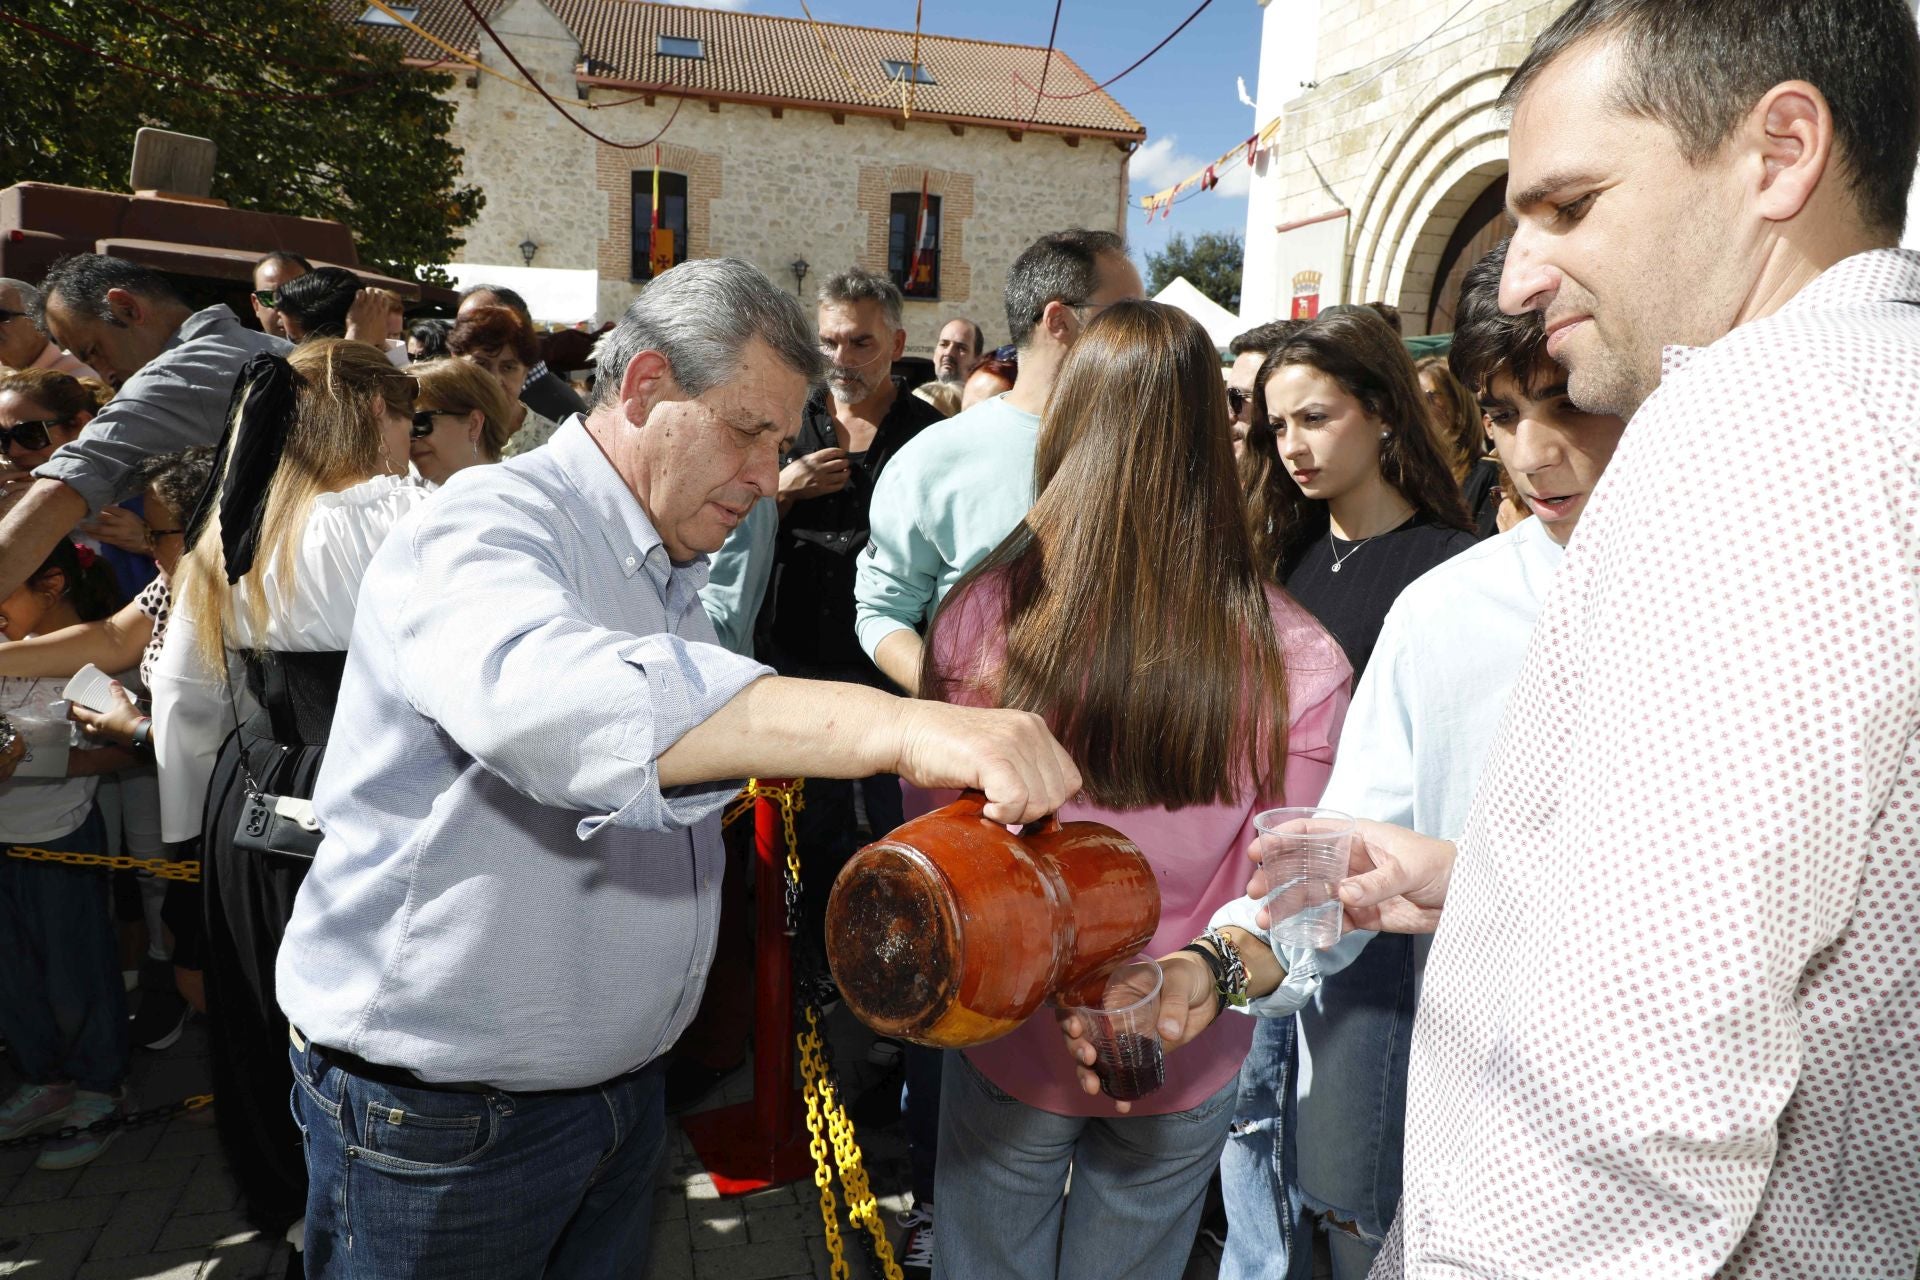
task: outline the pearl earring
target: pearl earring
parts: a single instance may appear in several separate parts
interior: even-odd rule
[[[1391,434],[1390,430],[1383,429],[1380,433],[1380,439],[1383,440],[1389,439]]]

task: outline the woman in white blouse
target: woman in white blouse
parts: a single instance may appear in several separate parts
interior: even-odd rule
[[[206,985],[220,1132],[251,1217],[266,1230],[283,1230],[304,1214],[306,1180],[301,1140],[288,1115],[287,1027],[277,1008],[273,980],[275,954],[316,841],[306,805],[323,756],[363,571],[391,527],[428,495],[406,473],[416,384],[372,347],[352,341],[318,339],[284,359],[262,353],[242,371],[236,412],[206,495],[190,520],[168,639],[153,673],[154,743],[160,769],[164,834],[169,841],[201,839],[205,914]]]

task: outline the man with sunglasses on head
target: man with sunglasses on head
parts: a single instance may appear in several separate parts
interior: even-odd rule
[[[31,304],[33,321],[42,332],[96,370],[117,393],[81,436],[63,445],[35,471],[35,483],[0,521],[0,595],[16,590],[78,522],[137,492],[136,468],[145,458],[217,442],[223,434],[229,397],[240,367],[257,351],[290,351],[286,341],[249,328],[223,303],[193,313],[161,274],[134,263],[98,254],[78,254],[56,261],[43,282],[40,298]]]
[[[310,273],[313,269],[311,263],[299,255],[277,251],[260,258],[253,268],[251,302],[254,313],[263,332],[276,337],[287,338],[284,320],[278,309],[277,290],[282,284]]]
[[[0,276],[0,369],[19,371],[31,369],[49,369],[78,378],[100,379],[95,371],[46,337],[34,324],[31,313],[39,301],[40,291],[27,282]]]

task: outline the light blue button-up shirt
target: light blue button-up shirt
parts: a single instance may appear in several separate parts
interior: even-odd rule
[[[660,790],[656,757],[769,669],[719,647],[698,596],[706,560],[676,566],[635,498],[576,417],[544,447],[500,465],[467,469],[393,531],[372,562],[361,595],[328,753],[313,800],[326,837],[296,904],[275,972],[282,1009],[310,1040],[438,1082],[482,1082],[513,1091],[597,1084],[647,1063],[671,1046],[696,1012],[715,947],[722,860],[718,813],[737,783]]]

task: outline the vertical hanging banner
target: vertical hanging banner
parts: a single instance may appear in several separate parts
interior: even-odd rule
[[[675,265],[674,238],[672,230],[662,226],[660,183],[660,148],[656,143],[655,150],[652,186],[650,248],[649,258],[652,275],[657,276],[669,270]]]
[[[930,293],[932,284],[933,250],[929,212],[929,175],[924,171],[913,250],[907,278],[914,293]]]

